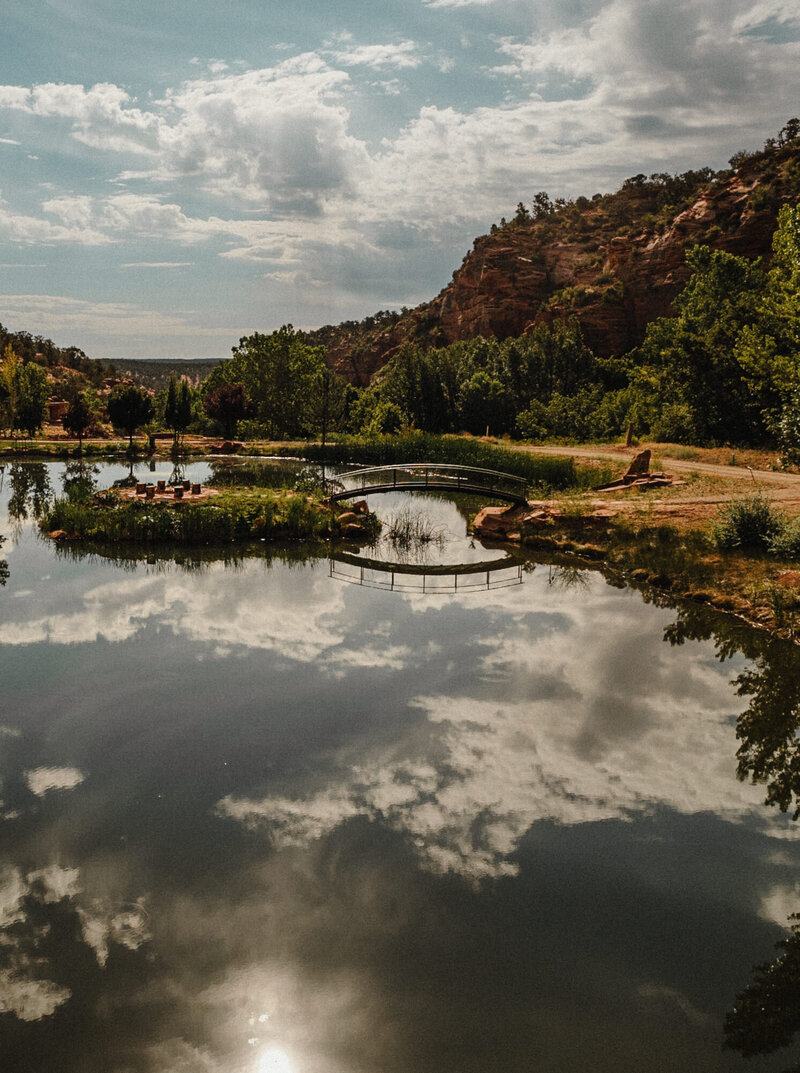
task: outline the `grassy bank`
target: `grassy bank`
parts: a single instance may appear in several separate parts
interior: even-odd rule
[[[86,540],[101,543],[128,543],[144,545],[222,545],[238,542],[269,540],[316,541],[338,535],[340,528],[337,515],[317,500],[287,491],[261,488],[239,488],[202,502],[185,501],[168,503],[138,499],[122,499],[114,490],[87,497],[69,496],[57,498],[45,512],[39,524],[43,532],[60,534],[61,538]],[[365,515],[363,528],[366,536],[377,535],[378,524],[373,515]]]
[[[641,516],[621,515],[611,519],[571,513],[553,517],[544,528],[522,528],[521,543],[528,548],[560,553],[601,565],[609,577],[659,590],[673,599],[685,599],[736,615],[749,623],[796,642],[800,637],[800,574],[795,574],[797,563],[778,541],[771,546],[750,541],[731,542],[731,520],[724,510],[715,525],[685,530],[653,520],[643,511]]]
[[[617,470],[611,465],[578,464],[572,458],[530,454],[501,447],[470,437],[442,436],[421,432],[412,432],[401,436],[354,437],[339,437],[336,443],[326,444],[324,451],[320,445],[310,443],[301,450],[302,457],[312,461],[359,466],[375,466],[424,462],[471,466],[501,471],[526,479],[531,490],[539,494],[566,489],[580,490],[598,486],[613,478]]]

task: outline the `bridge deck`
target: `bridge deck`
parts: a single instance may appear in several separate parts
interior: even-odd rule
[[[351,498],[356,495],[381,494],[396,491],[429,491],[458,492],[494,498],[511,503],[522,503],[526,501],[527,482],[522,478],[497,471],[463,466],[422,463],[368,468],[342,473],[330,482],[328,500],[334,502]]]
[[[412,564],[390,563],[341,552],[331,554],[329,562],[329,575],[337,580],[366,587],[398,592],[413,592],[434,595],[500,588],[523,584],[523,562],[512,557],[469,564],[420,566]],[[347,572],[342,566],[353,568],[354,572]]]
[[[329,494],[326,498],[332,502],[339,501],[361,495],[379,494],[398,491],[440,491],[489,496],[511,503],[523,503],[527,500],[524,495],[490,488],[484,485],[441,481],[423,481],[417,482],[405,481],[398,483],[360,486],[356,488]]]

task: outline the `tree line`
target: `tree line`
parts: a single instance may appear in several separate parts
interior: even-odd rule
[[[230,359],[217,365],[197,389],[173,376],[166,390],[154,396],[130,384],[117,386],[103,403],[90,389],[69,391],[64,427],[80,439],[102,413],[131,443],[137,429],[169,428],[176,444],[186,431],[252,438],[325,438],[333,431],[381,435],[412,428],[429,432],[507,435],[529,439],[616,439],[631,422],[638,436],[695,444],[780,442],[793,461],[800,455],[800,205],[787,205],[780,210],[770,266],[699,244],[686,254],[692,275],[674,303],[674,315],[651,322],[640,346],[620,357],[600,358],[587,346],[577,321],[538,325],[520,338],[502,340],[478,338],[431,349],[411,341],[404,343],[366,389],[354,389],[327,366],[325,347],[291,325],[241,338]],[[42,424],[49,389],[44,367],[22,359],[8,343],[0,367],[0,423],[33,434]]]
[[[325,351],[288,325],[273,334],[242,337],[230,361],[219,364],[200,387],[207,404],[236,387],[236,408],[228,432],[241,420],[243,433],[271,438],[312,436],[332,430],[386,435],[412,428],[430,432],[508,435],[526,439],[614,439],[631,423],[637,435],[658,440],[701,444],[782,442],[788,454],[800,447],[800,316],[800,205],[780,210],[769,270],[763,263],[700,245],[686,253],[692,275],[674,304],[674,315],[651,322],[641,345],[622,357],[600,358],[587,345],[576,320],[553,324],[541,323],[519,338],[503,340],[477,338],[434,349],[406,341],[366,389],[354,389],[326,368]]]

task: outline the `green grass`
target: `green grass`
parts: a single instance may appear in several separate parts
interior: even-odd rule
[[[39,523],[45,533],[63,529],[70,537],[106,543],[217,545],[256,540],[320,540],[336,534],[338,526],[335,516],[316,500],[282,491],[249,488],[228,491],[205,502],[162,503],[138,499],[121,501],[114,493],[103,493],[87,498],[77,496],[56,498]],[[378,521],[370,519],[367,524],[371,534]]]
[[[491,445],[476,439],[442,436],[421,432],[414,432],[404,435],[366,438],[352,436],[340,437],[336,443],[327,444],[323,453],[320,445],[309,444],[300,451],[305,459],[321,462],[373,466],[429,462],[492,469],[524,478],[530,487],[543,493],[552,490],[585,489],[597,486],[611,479],[611,467],[582,466],[570,458],[534,454]]]

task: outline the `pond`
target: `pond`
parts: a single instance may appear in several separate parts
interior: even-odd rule
[[[0,846],[0,1055],[11,1073],[467,1073],[778,1070],[790,1063],[785,1054],[746,1061],[722,1046],[724,1018],[757,963],[770,960],[790,914],[800,909],[800,845],[791,816],[764,805],[767,788],[736,779],[737,718],[752,751],[795,735],[789,721],[800,696],[796,651],[700,608],[674,607],[588,571],[517,558],[465,590],[446,585],[441,567],[505,560],[507,552],[469,540],[462,506],[431,497],[373,499],[378,514],[424,508],[440,536],[394,588],[386,583],[391,548],[364,549],[372,567],[330,561],[324,549],[253,549],[243,556],[109,557],[55,544],[37,533],[34,516],[47,496],[88,475],[58,464],[7,464],[0,475],[0,530],[8,576],[0,592]],[[103,464],[88,476],[102,487],[126,476],[126,467]],[[210,464],[196,462],[185,475],[206,481]],[[776,766],[770,789],[793,786]],[[420,590],[425,576],[438,578],[444,591]]]

